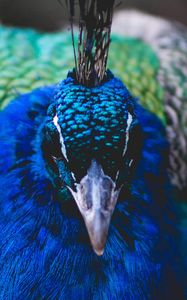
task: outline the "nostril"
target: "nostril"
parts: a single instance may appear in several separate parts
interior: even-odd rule
[[[92,201],[91,200],[87,200],[87,208],[90,209],[92,208]]]

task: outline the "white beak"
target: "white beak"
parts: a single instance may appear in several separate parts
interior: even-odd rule
[[[69,188],[75,200],[83,218],[88,232],[93,249],[98,256],[102,255],[104,251],[111,219],[117,200],[120,190],[116,190],[116,185],[112,179],[108,176],[104,174],[101,166],[94,160],[93,160],[86,176],[81,180],[80,184],[76,184],[76,192]]]

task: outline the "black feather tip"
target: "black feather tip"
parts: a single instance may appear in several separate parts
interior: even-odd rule
[[[111,29],[114,5],[116,1],[114,0],[109,0],[105,1],[99,0],[64,0],[67,8],[70,22],[71,26],[73,46],[74,51],[75,63],[76,78],[79,83],[86,86],[96,86],[100,84],[104,79],[106,75],[106,71],[108,56],[110,41]],[[79,35],[77,44],[76,45],[74,34],[73,27],[77,14],[74,13],[78,10],[79,11],[78,16],[79,31]]]

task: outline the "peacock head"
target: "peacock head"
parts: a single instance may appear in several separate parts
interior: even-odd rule
[[[98,255],[102,255],[107,237],[110,221],[122,188],[126,188],[135,164],[136,156],[136,151],[132,145],[137,126],[137,122],[133,107],[132,98],[128,91],[120,80],[114,77],[108,70],[105,79],[101,84],[95,87],[86,87],[78,83],[74,72],[69,73],[67,79],[61,82],[56,90],[54,101],[48,109],[48,116],[44,128],[43,151],[51,179],[61,195],[61,199],[67,199],[75,201],[83,218],[94,250]]]
[[[115,78],[111,72],[106,70],[109,47],[113,10],[116,0],[102,1],[98,0],[84,1],[72,1],[66,1],[72,32],[75,63],[75,70],[69,73],[68,77],[57,86],[53,102],[48,111],[48,116],[44,128],[43,151],[51,179],[56,188],[60,193],[62,199],[74,199],[83,218],[94,250],[98,255],[102,255],[107,237],[110,221],[122,188],[128,181],[135,159],[134,150],[131,144],[135,138],[131,136],[136,123],[136,119],[133,107],[132,97],[126,88],[119,79]],[[77,2],[79,10],[79,29],[78,42],[74,35],[73,22],[75,15],[75,6]]]

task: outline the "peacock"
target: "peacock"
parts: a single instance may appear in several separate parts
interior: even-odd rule
[[[70,30],[53,33],[41,33],[31,29],[12,28],[0,25],[0,64],[1,68],[0,89],[1,108],[0,119],[0,266],[1,273],[0,286],[0,300],[44,299],[135,300],[185,299],[185,213],[186,209],[184,191],[187,184],[187,53],[187,29],[181,25],[134,11],[118,13],[112,23],[115,1],[84,0],[74,1],[64,1],[69,16]],[[78,4],[78,23],[74,26],[76,14]]]

